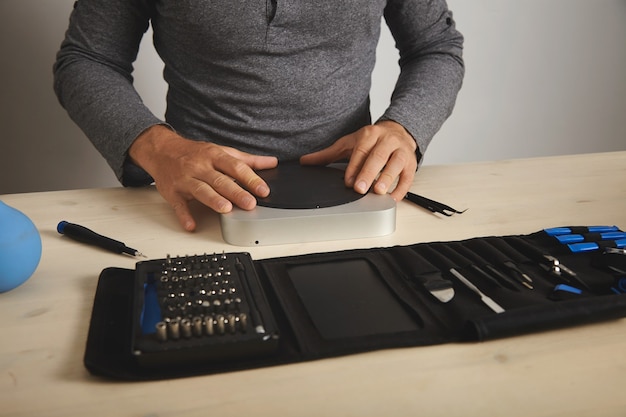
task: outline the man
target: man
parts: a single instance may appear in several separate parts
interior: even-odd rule
[[[346,185],[360,192],[388,193],[396,200],[402,199],[411,184],[420,159],[433,136],[451,112],[463,79],[462,36],[457,30],[445,0],[349,0],[339,2],[287,0],[78,0],[72,13],[69,28],[54,65],[55,90],[63,106],[107,160],[124,186],[154,183],[164,199],[172,205],[182,226],[191,232],[196,227],[187,203],[195,199],[221,213],[229,212],[234,205],[249,210],[256,206],[256,197],[266,197],[271,190],[254,171],[273,167],[281,160],[298,160],[303,164],[326,164],[339,160],[349,160],[345,175]],[[166,121],[159,120],[144,105],[132,85],[132,67],[141,39],[150,23],[153,27],[155,48],[165,63],[164,77],[168,84]],[[401,72],[387,112],[372,126],[369,112],[369,90],[382,17],[390,28],[400,54]]]

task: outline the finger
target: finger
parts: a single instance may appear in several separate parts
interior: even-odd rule
[[[259,170],[275,168],[278,164],[278,158],[271,156],[267,156],[255,155],[235,150],[235,154],[230,154],[234,157],[243,161],[254,170]]]
[[[179,197],[172,201],[168,201],[174,210],[176,216],[180,224],[185,230],[190,232],[194,231],[196,227],[196,223],[189,209],[188,202],[184,199]]]
[[[415,174],[415,171],[401,174],[397,186],[392,193],[390,193],[391,197],[397,202],[402,200],[406,195],[412,185]]]
[[[202,183],[194,193],[194,197],[204,203],[203,198],[207,198],[209,206],[219,213],[225,213],[231,211],[233,204],[242,209],[247,210],[252,210],[256,205],[256,198],[231,177],[215,171],[214,177],[209,180],[208,183]],[[266,185],[267,193],[269,194],[269,189]]]
[[[355,176],[354,185],[354,190],[362,194],[366,193],[382,171],[388,162],[391,152],[389,148],[379,141],[369,152],[366,156],[360,156],[362,152],[354,153],[360,160],[364,159],[361,168]]]
[[[170,191],[168,187],[163,187],[161,182],[157,181],[155,185],[157,189],[165,201],[172,207],[179,222],[184,229],[191,232],[191,231],[195,230],[196,223],[188,207],[188,199],[174,191]]]
[[[389,174],[394,177],[389,181],[391,182],[385,184],[379,189],[374,191],[378,193],[382,193],[389,190],[393,183],[397,180],[394,190],[390,194],[395,201],[399,201],[403,199],[413,182],[417,168],[417,161],[415,157],[414,160],[408,160],[404,165],[404,166],[397,175]],[[411,155],[407,155],[407,159],[411,157]],[[387,178],[386,173],[384,178]]]
[[[220,179],[207,182],[208,181],[191,178],[180,188],[183,192],[179,192],[166,198],[175,209],[180,211],[182,217],[187,213],[191,216],[188,206],[188,201],[195,199],[201,203],[219,213],[227,213],[232,210],[233,204],[230,198],[218,192],[213,184],[220,184]],[[219,175],[224,178],[224,183],[228,182],[233,183],[227,176]],[[255,199],[248,194],[253,207],[255,204]]]
[[[348,136],[341,138],[328,147],[318,151],[304,155],[301,157],[299,162],[303,165],[326,165],[349,157],[351,148],[350,143],[352,139]]]
[[[227,163],[216,166],[224,166],[224,172],[231,176],[235,180],[241,184],[248,190],[257,196],[262,197],[266,197],[270,191],[266,182],[253,171],[256,170],[262,170],[274,168],[278,165],[278,158],[273,156],[255,155],[244,152],[231,147],[222,147],[226,154],[234,158],[233,160],[229,159],[225,161]],[[243,161],[243,165],[238,161]]]
[[[244,161],[254,170],[262,170],[274,168],[278,165],[278,160],[276,157],[264,156],[255,156],[251,155],[251,157]],[[271,191],[268,185],[255,171],[254,175],[247,180],[249,185],[246,187],[258,197],[267,197]]]
[[[391,155],[378,177],[374,186],[374,192],[378,194],[383,194],[387,193],[397,179],[402,176],[406,177],[405,173],[416,170],[416,162],[410,160],[416,158],[411,155],[407,155],[406,151],[402,149],[396,149]]]
[[[228,154],[226,156],[217,160],[215,166],[214,176],[209,180],[209,184],[220,194],[232,201],[238,206],[245,209],[252,209],[257,204],[253,194],[260,197],[265,197],[269,195],[270,191],[269,187],[265,181],[256,173],[250,165],[243,160]],[[258,166],[276,167],[277,161],[274,157],[265,158],[259,157]],[[246,154],[249,156],[241,155],[244,158],[254,162],[252,155]]]
[[[370,156],[370,154],[377,144],[378,138],[378,128],[374,126],[368,126],[356,132],[354,135],[355,146],[351,152],[350,159],[345,172],[345,182],[347,187],[353,187],[357,192],[364,193],[368,190],[378,172],[369,181],[361,177],[360,174],[364,167],[366,162]],[[359,180],[357,183],[357,177]]]

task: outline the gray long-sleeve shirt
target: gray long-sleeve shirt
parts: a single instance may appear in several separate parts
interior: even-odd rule
[[[340,1],[270,0],[78,0],[70,18],[69,28],[54,65],[54,87],[60,102],[105,158],[123,184],[137,185],[151,182],[147,173],[127,162],[127,150],[137,136],[151,125],[162,123],[143,103],[133,86],[132,69],[141,39],[151,21],[155,47],[164,63],[164,77],[168,85],[166,122],[184,137],[236,147],[244,151],[290,159],[326,147],[341,137],[370,123],[369,94],[381,21],[384,16],[399,49],[401,72],[389,107],[381,119],[393,120],[403,125],[415,138],[421,154],[451,112],[463,79],[462,36],[456,29],[445,0],[344,0]]]

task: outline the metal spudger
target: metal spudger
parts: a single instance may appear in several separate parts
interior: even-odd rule
[[[478,288],[456,269],[456,265],[449,259],[430,246],[426,246],[422,248],[422,250],[425,257],[431,260],[440,267],[446,270],[465,285],[465,286],[478,295],[483,303],[493,311],[497,313],[501,313],[505,311],[503,308],[492,299],[481,291]]]
[[[434,213],[439,213],[449,217],[455,214],[461,214],[468,210],[459,211],[449,206],[444,204],[427,198],[410,192],[408,192],[404,198],[409,201]]]
[[[615,248],[608,247],[604,248],[604,253],[607,254],[617,254],[626,255],[626,248]]]
[[[450,272],[458,279],[468,288],[474,292],[480,297],[481,301],[493,311],[497,313],[503,313],[505,310],[491,298],[485,294],[461,274],[457,271],[451,268]]]
[[[126,254],[133,256],[145,256],[138,251],[125,245],[124,243],[101,235],[85,227],[65,221],[61,221],[57,226],[58,233],[65,235],[74,240],[108,250],[115,253]]]

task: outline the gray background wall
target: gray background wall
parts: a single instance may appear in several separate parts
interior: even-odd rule
[[[466,37],[465,55],[467,75],[453,115],[434,140],[426,156],[425,165],[618,150],[626,150],[626,0],[448,0],[459,27]],[[74,0],[0,0],[0,124],[2,131],[0,142],[0,194],[91,187],[118,186],[117,182],[104,161],[58,104],[52,90],[52,63],[63,36]],[[144,40],[136,68],[136,85],[148,106],[159,116],[164,112],[165,86],[160,77],[162,66],[147,36]],[[397,73],[397,57],[390,34],[383,29],[372,89],[372,111],[375,118],[386,107]]]

